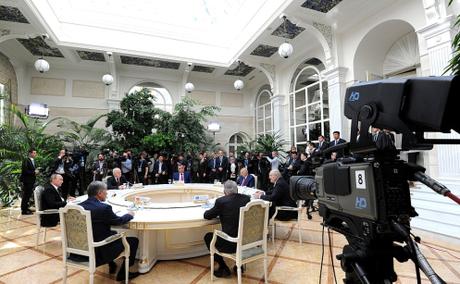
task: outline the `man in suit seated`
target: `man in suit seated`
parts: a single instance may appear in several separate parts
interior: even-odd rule
[[[240,176],[238,177],[237,184],[241,186],[244,186],[254,188],[255,184],[255,180],[253,176],[251,175],[249,175],[247,168],[242,168],[240,171]]]
[[[191,177],[190,172],[186,171],[185,170],[185,165],[183,164],[179,164],[178,168],[178,172],[173,173],[173,179],[175,182],[190,183],[191,183]]]
[[[87,191],[88,199],[78,205],[82,206],[86,210],[91,211],[92,226],[93,232],[93,237],[95,242],[101,241],[112,235],[116,234],[116,232],[111,230],[111,226],[119,226],[127,223],[133,218],[134,213],[130,212],[120,217],[114,213],[111,206],[103,202],[107,199],[107,187],[105,183],[98,181],[94,181],[89,184]],[[116,265],[113,260],[119,256],[124,250],[121,238],[115,241],[104,246],[95,248],[96,262],[96,266],[109,263],[110,273],[115,273],[116,269]],[[139,241],[136,237],[126,237],[130,247],[129,265],[132,266],[134,263]],[[117,281],[125,281],[125,262],[123,262],[116,278]],[[129,279],[133,279],[140,274],[137,272],[129,272]]]
[[[113,176],[109,177],[107,180],[107,185],[108,189],[125,189],[126,187],[127,181],[125,177],[123,176],[120,168],[114,168],[113,171]]]
[[[59,174],[52,174],[50,179],[50,183],[46,185],[43,192],[41,196],[41,210],[58,209],[66,206],[66,202],[61,196],[59,190],[63,182],[63,177]],[[56,226],[59,222],[59,214],[57,213],[55,214],[47,214],[41,215],[41,227],[52,227]],[[73,197],[69,197],[69,200],[73,200]]]
[[[219,217],[222,227],[222,231],[232,237],[237,237],[238,232],[240,207],[244,207],[250,200],[249,196],[238,193],[237,184],[233,181],[229,180],[224,183],[224,196],[217,199],[213,208],[207,210],[204,214],[204,218],[208,220]],[[216,277],[225,277],[230,276],[230,271],[223,258],[219,255],[215,254],[214,259],[219,265],[219,268],[213,272]],[[218,237],[216,243],[216,247],[218,251],[228,253],[236,253],[236,243],[232,243]],[[204,240],[207,247],[210,248],[210,244],[214,234],[210,232],[204,236]]]
[[[264,193],[260,191],[255,194],[255,197],[268,201],[272,202],[269,212],[269,219],[275,214],[276,206],[284,206],[297,207],[296,202],[291,199],[289,192],[289,186],[283,178],[278,170],[272,170],[269,174],[269,178],[270,182],[274,184],[272,190]],[[285,221],[293,219],[297,219],[297,211],[278,211],[276,218],[278,220]]]

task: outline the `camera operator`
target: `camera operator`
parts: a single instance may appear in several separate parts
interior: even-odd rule
[[[58,155],[58,156],[54,162],[53,172],[54,174],[58,174],[62,176],[63,180],[62,186],[60,187],[61,191],[61,195],[65,200],[69,194],[69,192],[74,192],[74,190],[68,188],[72,185],[71,180],[71,174],[70,169],[72,166],[73,162],[72,158],[68,155],[65,149],[61,149]]]
[[[305,153],[301,153],[300,162],[300,167],[297,173],[297,175],[311,175],[312,173],[311,166],[311,162],[310,158],[307,158],[307,154]]]
[[[257,157],[257,171],[258,181],[257,188],[258,188],[264,191],[267,191],[269,187],[269,177],[268,177],[270,170],[271,166],[267,159],[265,159],[264,153],[260,152],[259,153]]]
[[[289,190],[289,186],[283,178],[278,170],[270,170],[269,177],[270,181],[273,185],[273,189],[264,193],[264,192],[259,191],[255,193],[255,197],[272,202],[269,210],[269,218],[272,218],[276,210],[276,206],[284,206],[297,207],[296,203],[290,196]],[[278,220],[286,221],[288,220],[297,219],[297,211],[278,211],[276,218]]]

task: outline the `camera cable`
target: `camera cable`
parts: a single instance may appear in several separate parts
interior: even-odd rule
[[[328,235],[329,249],[331,262],[334,278],[335,284],[337,284],[336,272],[335,271],[334,260],[333,256],[332,247],[331,232],[329,228],[328,229]]]

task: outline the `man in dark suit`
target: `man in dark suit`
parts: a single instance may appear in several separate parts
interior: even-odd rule
[[[334,131],[333,134],[333,140],[330,141],[329,146],[330,147],[336,146],[340,144],[346,143],[346,140],[342,139],[340,136],[340,132],[338,131]],[[343,149],[341,149],[336,151],[337,153],[337,158],[340,158],[344,156],[345,154],[345,150]]]
[[[64,198],[59,194],[59,189],[63,183],[63,177],[59,174],[52,174],[50,179],[50,183],[46,185],[43,192],[41,196],[41,210],[58,209],[66,206],[66,202]],[[41,227],[52,227],[56,226],[59,222],[59,214],[57,213],[55,214],[47,214],[41,215]],[[69,197],[69,200],[73,200],[73,197]]]
[[[228,165],[228,159],[224,154],[222,150],[219,150],[218,155],[216,158],[216,163],[215,168],[216,166],[217,180],[218,178],[220,182],[222,182],[226,181],[227,177]]]
[[[300,159],[299,161],[298,153],[296,152],[291,152],[290,159],[286,165],[283,175],[283,177],[287,180],[289,180],[291,176],[292,176],[296,175],[300,168],[301,164]]]
[[[94,181],[89,184],[87,191],[88,195],[88,199],[80,204],[85,210],[91,211],[92,226],[93,232],[93,237],[95,242],[101,241],[112,235],[116,234],[116,232],[111,230],[111,226],[119,226],[127,223],[133,218],[134,213],[130,212],[120,217],[114,213],[111,206],[103,202],[107,199],[107,188],[106,184],[100,181]],[[109,263],[111,273],[114,273],[116,269],[116,265],[113,261],[124,249],[121,239],[117,240],[104,246],[95,248],[96,260],[96,266]],[[134,237],[126,237],[130,247],[129,265],[132,266],[134,263],[139,241]],[[115,280],[120,281],[125,280],[125,263],[124,260]],[[129,272],[129,279],[133,279],[140,274],[137,272]]]
[[[218,198],[215,203],[214,207],[208,210],[204,214],[204,218],[210,220],[219,217],[222,227],[222,231],[232,237],[237,237],[239,224],[239,217],[240,207],[244,207],[250,200],[249,196],[238,193],[237,184],[233,181],[230,180],[224,183],[224,192],[225,196]],[[213,272],[216,277],[225,277],[230,276],[230,271],[223,258],[219,255],[215,254],[214,259],[219,265],[219,268]],[[235,253],[236,249],[236,243],[232,243],[218,237],[216,243],[216,247],[220,252],[231,253]],[[214,234],[210,232],[205,235],[204,240],[207,247],[210,248],[210,244]]]
[[[245,186],[247,187],[254,188],[255,186],[255,180],[253,176],[249,174],[247,168],[242,168],[240,171],[240,176],[238,177],[237,184],[241,186]]]
[[[122,177],[121,169],[119,168],[114,168],[113,171],[113,176],[109,177],[107,180],[107,185],[108,189],[125,189],[126,187],[127,181],[125,177],[123,175]]]
[[[157,184],[166,184],[168,181],[168,166],[166,162],[164,162],[164,158],[165,158],[163,154],[158,155],[158,160],[154,163],[153,172],[154,183]]]
[[[107,175],[108,169],[107,163],[103,154],[101,152],[99,155],[98,153],[98,158],[94,163],[92,168],[93,172],[93,180],[102,181],[103,178]]]
[[[36,168],[35,159],[37,152],[33,149],[28,150],[28,158],[23,161],[22,166],[20,180],[22,183],[22,189],[21,212],[22,215],[31,215],[32,211],[29,208],[29,201],[32,195],[36,178],[36,174],[39,172]]]
[[[191,183],[191,177],[190,172],[186,171],[185,170],[185,166],[184,164],[180,164],[178,167],[178,172],[175,172],[173,175],[173,180],[177,182],[190,183]]]
[[[325,137],[322,135],[321,134],[318,138],[318,143],[316,148],[316,152],[320,152],[320,153],[327,149],[329,145],[328,146],[328,142],[325,141]]]
[[[274,184],[273,189],[270,191],[265,193],[263,192],[258,192],[255,194],[256,198],[260,198],[264,200],[269,201],[272,203],[270,207],[269,214],[270,219],[274,214],[277,206],[284,206],[297,207],[296,202],[291,199],[289,192],[289,186],[286,181],[282,178],[281,173],[277,170],[271,170],[269,176],[270,182]],[[297,212],[293,211],[279,211],[277,214],[276,219],[284,221],[286,220],[297,219]]]

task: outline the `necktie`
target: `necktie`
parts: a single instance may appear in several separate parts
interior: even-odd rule
[[[32,164],[35,169],[35,164],[33,159],[31,159]]]
[[[242,186],[246,186],[246,181],[247,177],[244,177],[242,184]]]
[[[184,181],[182,172],[180,175],[180,181]]]
[[[119,178],[116,178],[116,183],[119,184],[120,183]]]

